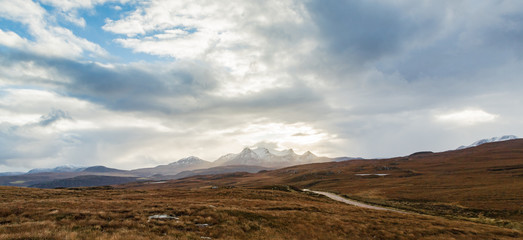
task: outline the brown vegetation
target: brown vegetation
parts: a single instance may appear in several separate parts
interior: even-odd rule
[[[0,239],[203,239],[293,239],[516,239],[522,235],[517,231],[481,224],[414,214],[404,214],[364,209],[336,202],[326,198],[295,191],[284,186],[271,186],[264,189],[234,188],[223,188],[213,189],[209,187],[190,190],[169,189],[145,190],[133,189],[91,188],[46,190],[10,187],[0,187]],[[164,214],[178,217],[178,219],[149,219],[150,215]]]
[[[0,187],[0,239],[287,239],[520,239],[523,219],[523,139],[498,143],[486,144],[476,148],[440,153],[426,153],[391,159],[375,160],[358,160],[335,163],[309,164],[253,174],[246,173],[200,176],[159,183],[136,183],[110,188],[87,188],[47,190],[9,187]],[[333,192],[361,201],[397,208],[422,214],[406,214],[358,208],[309,193],[300,192],[301,187]],[[164,220],[147,218],[158,213],[180,218]],[[384,176],[360,174],[389,174]]]
[[[208,185],[229,186],[227,185],[250,187],[275,184],[286,185],[338,193],[352,199],[427,214],[467,220],[495,225],[513,229],[523,230],[523,139],[486,144],[474,148],[440,153],[426,153],[390,159],[374,160],[359,160],[303,165],[255,174],[242,174],[194,177],[166,183],[164,187],[193,188]],[[368,175],[364,176],[356,174],[377,174],[389,174],[385,176]]]

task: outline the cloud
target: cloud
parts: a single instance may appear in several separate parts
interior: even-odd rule
[[[0,29],[0,44],[8,47],[15,48],[21,48],[28,45],[28,44],[27,40],[22,38],[14,32],[10,31],[5,32]]]
[[[241,151],[241,147],[254,145],[312,151],[321,155],[336,156],[388,157],[409,154],[423,149],[435,151],[451,149],[478,139],[505,134],[523,135],[522,111],[516,107],[522,104],[521,32],[523,3],[511,1],[442,1],[434,2],[407,0],[395,1],[209,1],[169,1],[165,0],[133,2],[101,1],[1,1],[0,15],[7,24],[0,29],[0,117],[4,156],[1,164],[23,168],[34,166],[51,167],[56,163],[97,164],[128,168],[164,164],[189,155],[196,155],[212,161],[224,153]],[[138,62],[119,63],[107,56],[107,52],[126,58],[130,56]]]
[[[90,9],[97,5],[102,5],[108,2],[117,2],[124,3],[129,1],[127,0],[39,0],[44,4],[51,5],[55,7],[59,8],[63,11],[69,11],[77,9]]]
[[[60,133],[53,130],[51,125],[61,120],[70,118],[66,113],[61,110],[53,110],[48,114],[40,117],[38,121],[28,123],[20,125],[15,125],[4,122],[0,125],[0,143],[2,143],[0,147],[0,165],[8,164],[19,167],[22,166],[27,167],[32,164],[38,165],[38,162],[43,161],[44,166],[50,163],[57,163],[56,159],[62,150],[67,147],[67,143],[61,140]],[[15,165],[13,161],[22,161]]]
[[[50,113],[44,116],[40,117],[40,121],[38,123],[39,125],[44,127],[49,125],[53,123],[63,119],[67,119],[72,120],[72,118],[65,112],[61,110],[57,109],[53,109]]]
[[[346,61],[350,61],[349,64],[355,64],[378,60],[383,57],[389,55],[399,52],[403,45],[410,42],[410,39],[424,31],[429,31],[432,27],[432,22],[421,19],[404,12],[406,4],[375,1],[309,1],[306,5],[326,44],[320,47],[329,52],[331,56],[337,56]],[[420,6],[412,1],[409,4]]]
[[[288,68],[294,66],[299,60],[295,54],[306,53],[312,45],[302,37],[307,34],[304,9],[299,2],[291,1],[266,1],[260,2],[230,1],[226,3],[202,0],[203,1],[156,1],[146,2],[137,6],[135,10],[124,17],[116,20],[108,19],[103,29],[121,36],[114,41],[136,52],[172,57],[178,61],[184,61],[203,62],[221,71],[225,78],[220,89],[215,90],[222,95],[240,95],[264,90],[269,88],[285,86],[289,81],[293,81],[287,72]],[[261,9],[271,9],[271,11],[261,11]],[[230,9],[227,13],[221,9]]]
[[[100,57],[107,56],[106,50],[96,44],[75,35],[71,30],[59,26],[54,22],[49,20],[49,13],[40,5],[30,0],[10,1],[1,0],[0,3],[3,7],[0,11],[0,18],[4,18],[14,22],[22,23],[26,29],[23,29],[34,39],[29,39],[22,37],[14,32],[1,30],[0,35],[6,37],[0,44],[19,50],[46,56],[72,58],[78,58],[87,53]]]
[[[438,121],[447,122],[453,123],[461,125],[473,125],[481,123],[490,122],[496,120],[499,116],[494,114],[488,113],[480,109],[467,109],[465,110],[437,115],[436,118]]]

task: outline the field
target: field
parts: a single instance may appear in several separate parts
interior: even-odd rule
[[[362,160],[301,165],[272,171],[201,176],[157,183],[145,182],[98,188],[38,189],[11,187],[0,187],[0,239],[521,239],[523,222],[523,140],[486,144],[475,148],[439,153],[419,153],[404,157],[376,160]],[[360,208],[337,202],[322,196],[299,191],[304,188],[333,192],[354,200],[404,210],[408,214]],[[148,218],[155,215],[168,215],[171,219]]]
[[[364,209],[332,201],[327,198],[295,191],[281,186],[273,186],[266,189],[238,188],[223,188],[213,189],[208,187],[195,190],[166,189],[150,190],[100,188],[65,189],[49,190],[9,187],[0,187],[1,200],[0,207],[0,239],[516,239],[522,236],[518,231],[487,225],[416,214],[405,214]],[[177,219],[149,219],[150,216],[163,214],[179,218]]]
[[[405,157],[377,160],[363,160],[303,165],[255,174],[232,174],[217,176],[199,176],[166,183],[164,187],[171,187],[191,189],[206,185],[251,187],[274,184],[296,186],[294,187],[334,192],[356,200],[431,215],[477,222],[523,231],[523,139],[503,142],[485,144],[475,148],[439,153],[420,153]],[[361,174],[387,174],[382,176]],[[136,184],[135,187],[147,187]]]

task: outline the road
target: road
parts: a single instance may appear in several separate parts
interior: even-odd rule
[[[348,204],[360,207],[365,208],[376,210],[388,211],[406,214],[408,214],[408,212],[392,209],[381,207],[370,205],[360,202],[352,200],[350,200],[336,194],[327,192],[310,190],[308,189],[303,189],[303,191],[308,192],[312,192],[318,194],[323,195],[336,201],[342,202]]]

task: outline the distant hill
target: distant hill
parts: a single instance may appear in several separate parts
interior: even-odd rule
[[[126,172],[128,171],[116,169],[114,168],[110,168],[103,166],[91,166],[93,167],[88,167],[81,171],[84,172],[102,173],[121,173]]]
[[[469,219],[480,219],[486,216],[497,221],[512,221],[515,225],[523,219],[521,208],[523,204],[523,139],[510,140],[485,143],[478,146],[458,150],[433,153],[428,151],[415,153],[407,156],[385,159],[374,159],[306,164],[256,173],[209,175],[199,175],[170,181],[152,186],[138,183],[127,185],[132,188],[153,188],[200,189],[206,186],[218,186],[256,188],[267,186],[293,186],[299,188],[335,192],[353,199],[369,203],[439,216],[457,216]]]
[[[205,169],[201,169],[186,171],[181,172],[173,176],[166,176],[168,180],[169,179],[177,179],[198,175],[209,175],[229,173],[239,172],[256,173],[263,170],[271,170],[271,168],[263,167],[259,166],[237,165],[228,165],[230,166],[226,166],[214,167]]]
[[[70,165],[62,165],[64,166],[60,166],[53,168],[38,168],[32,169],[27,172],[27,174],[41,173],[48,172],[56,173],[73,172],[77,172],[81,171],[85,169],[84,167],[78,167]]]
[[[12,176],[21,175],[25,173],[23,172],[0,172],[0,176]]]
[[[179,159],[178,161],[165,165],[161,165],[151,168],[144,168],[132,170],[129,172],[139,176],[143,176],[148,177],[146,176],[161,175],[175,175],[183,171],[206,168],[211,167],[211,163],[197,157],[192,156],[185,158]]]
[[[461,146],[456,149],[458,150],[473,147],[474,147],[487,143],[504,141],[517,139],[517,137],[513,135],[504,135],[506,136],[498,137],[494,137],[486,139],[482,139],[475,142],[470,145],[466,146]]]
[[[84,176],[79,176],[71,178],[52,180],[52,181],[35,184],[28,186],[35,188],[58,188],[81,187],[91,187],[109,185],[122,184],[136,181],[138,179],[135,177],[122,177],[110,176],[88,175],[82,175]]]
[[[308,151],[303,154],[297,154],[291,149],[281,151],[271,150],[264,148],[258,148],[254,149],[246,148],[238,154],[228,154],[221,157],[213,162],[206,161],[194,156],[183,158],[166,165],[161,165],[150,168],[143,168],[127,171],[103,166],[77,167],[67,165],[54,168],[42,169],[34,169],[26,174],[15,175],[11,174],[5,174],[9,176],[0,176],[0,185],[13,186],[43,186],[51,182],[68,179],[67,182],[72,181],[70,179],[81,176],[88,175],[119,177],[143,177],[157,179],[176,179],[195,175],[218,174],[240,172],[254,173],[263,170],[274,169],[291,166],[318,162],[341,161],[351,160],[355,158],[334,158],[320,157]],[[101,185],[113,184],[111,178],[96,178],[99,183],[105,179],[110,182]],[[76,178],[73,182],[77,185],[87,181],[79,181]]]

